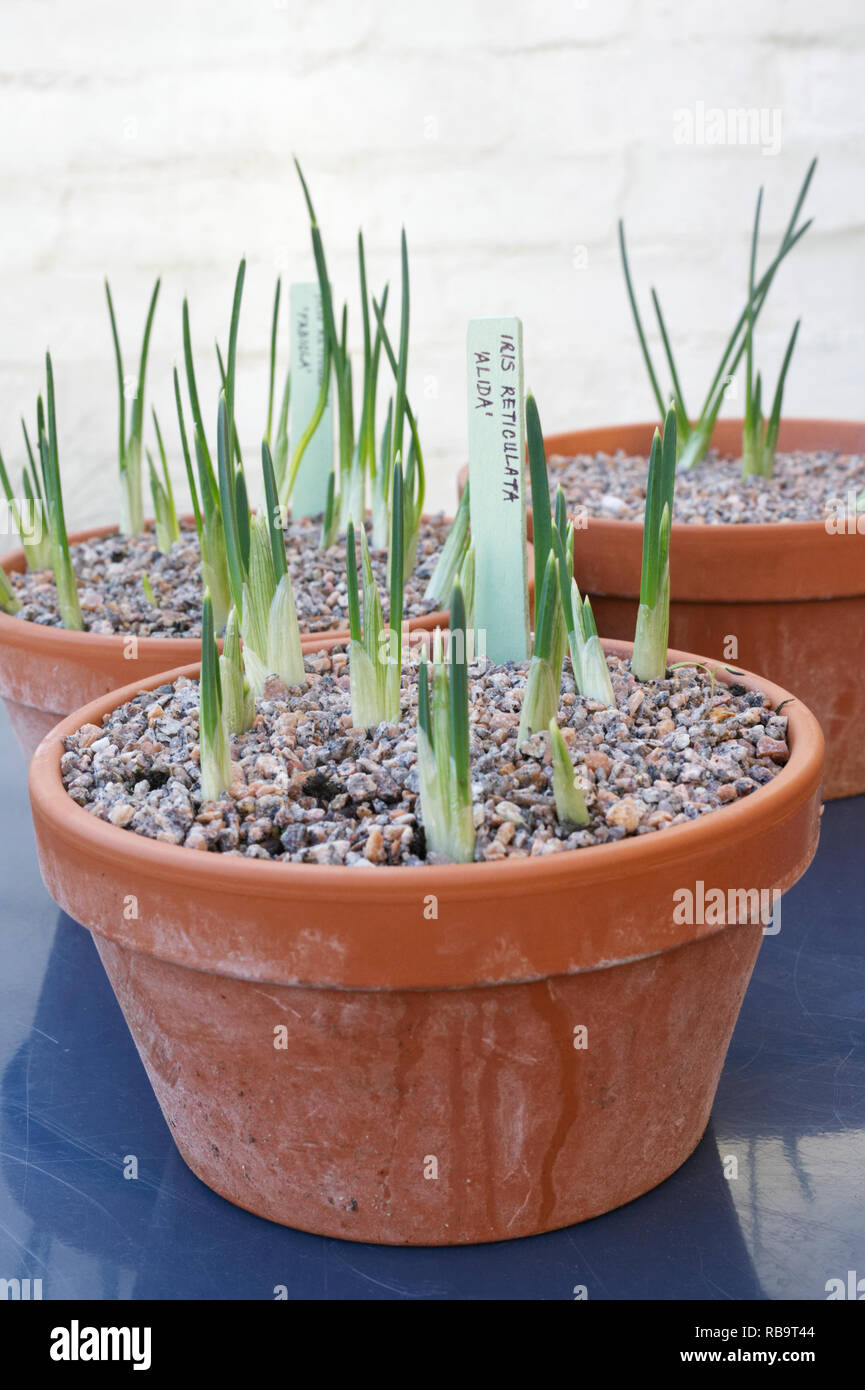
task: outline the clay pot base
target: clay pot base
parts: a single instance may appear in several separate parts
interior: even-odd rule
[[[94,938],[173,1137],[187,1165],[206,1185],[236,1205],[280,1224],[341,1239],[398,1245],[455,1245],[513,1239],[572,1225],[627,1203],[668,1178],[690,1156],[705,1131],[730,1038],[760,946],[761,926],[739,926],[690,945],[614,968],[491,989],[365,992],[288,987],[223,978],[216,992],[212,977]],[[577,1049],[575,1028],[586,1028],[589,1047]]]

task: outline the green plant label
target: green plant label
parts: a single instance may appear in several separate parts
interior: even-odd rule
[[[471,533],[475,555],[474,627],[486,635],[486,654],[493,663],[525,660],[531,655],[527,582],[525,467],[526,454],[522,325],[518,317],[470,319],[467,338],[468,419]]]
[[[314,412],[320,389],[324,349],[324,329],[320,291],[317,282],[291,284],[289,296],[291,385],[289,407],[290,448],[296,447]],[[323,416],[302,458],[291,496],[291,513],[296,517],[320,515],[325,509],[329,477],[333,464],[333,428],[331,402],[329,397]]]

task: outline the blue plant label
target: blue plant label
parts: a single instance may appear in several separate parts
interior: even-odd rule
[[[290,369],[289,430],[290,446],[293,451],[311,420],[319,397],[324,356],[324,327],[319,284],[314,282],[291,284],[289,295],[290,337]],[[316,516],[323,513],[326,504],[329,478],[333,465],[333,426],[331,400],[329,396],[322,418],[304,453],[290,498],[291,512],[294,517]]]
[[[525,465],[526,451],[522,323],[517,317],[470,319],[467,336],[468,419],[471,533],[475,557],[475,627],[486,634],[486,655],[493,663],[527,660],[531,653],[527,580]]]

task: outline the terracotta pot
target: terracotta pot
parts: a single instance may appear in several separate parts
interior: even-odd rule
[[[820,720],[827,741],[824,796],[831,799],[865,792],[865,679],[857,653],[865,626],[865,535],[830,535],[822,521],[789,524],[703,525],[676,524],[672,527],[670,645],[710,653],[712,661],[764,671],[775,681],[795,691]],[[612,638],[633,638],[641,574],[642,522],[593,519],[575,537],[575,574],[582,590],[590,595],[599,632]],[[548,456],[617,451],[648,455],[655,423],[574,431],[544,437]],[[779,450],[834,449],[865,454],[865,423],[791,419],[782,421]],[[717,424],[712,443],[722,452],[740,454],[742,421],[725,419]],[[724,657],[730,636],[737,640],[736,657]],[[462,491],[467,470],[463,468],[458,483]]]
[[[73,632],[27,622],[0,612],[0,694],[23,753],[29,759],[41,739],[67,714],[103,694],[127,685],[132,674],[142,681],[167,669],[200,659],[200,638],[141,637]],[[448,624],[448,613],[439,611],[408,621],[409,629],[431,629]],[[313,650],[330,641],[349,638],[347,631],[337,630],[326,634],[303,634],[303,648]],[[2,557],[3,568],[9,573],[26,569],[25,553],[20,548]],[[117,528],[110,526],[72,533],[70,543],[114,534]]]
[[[30,769],[31,799],[42,874],[55,901],[91,931],[179,1151],[200,1180],[231,1201],[270,1220],[335,1237],[393,1244],[458,1244],[508,1239],[566,1226],[626,1203],[664,1180],[692,1153],[706,1126],[726,1051],[761,940],[762,924],[677,925],[673,893],[680,888],[786,889],[804,873],[817,847],[823,740],[817,721],[799,701],[789,706],[791,758],[776,778],[749,797],[686,825],[556,856],[445,867],[355,869],[278,863],[202,853],[140,837],[93,817],[67,797],[59,773],[64,737],[138,692],[134,684],[73,714],[41,743]],[[777,704],[787,692],[749,675]],[[607,650],[627,654],[630,644],[606,643]]]

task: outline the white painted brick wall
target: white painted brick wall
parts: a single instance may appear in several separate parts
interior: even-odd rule
[[[547,430],[647,416],[653,411],[626,304],[615,241],[616,219],[624,215],[644,308],[655,283],[678,346],[686,394],[699,398],[743,294],[750,220],[757,187],[764,182],[766,249],[781,230],[810,156],[821,156],[808,207],[816,224],[779,277],[761,326],[758,356],[772,380],[794,317],[804,319],[786,398],[786,412],[863,417],[865,370],[865,100],[865,7],[857,0],[642,0],[524,0],[375,3],[350,0],[154,0],[133,7],[102,0],[4,0],[0,12],[0,447],[13,470],[21,464],[19,413],[31,415],[47,344],[54,355],[68,515],[73,526],[116,518],[114,368],[101,277],[111,276],[124,342],[135,353],[152,279],[161,272],[163,289],[154,332],[150,392],[166,427],[177,469],[170,372],[180,348],[180,303],[189,294],[207,400],[215,396],[212,339],[225,336],[234,270],[241,252],[249,261],[241,340],[239,420],[251,456],[262,424],[268,327],[274,277],[311,278],[308,230],[290,156],[300,154],[315,193],[337,290],[354,301],[356,227],[364,226],[373,285],[397,277],[399,225],[406,223],[413,265],[412,391],[424,428],[433,505],[453,503],[453,475],[465,452],[464,331],[469,315],[515,312],[524,317],[528,375]],[[696,104],[781,110],[782,143],[774,158],[754,146],[681,146],[673,141],[674,111]]]

